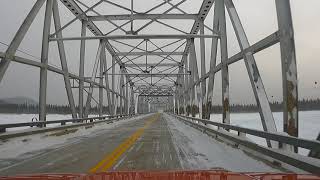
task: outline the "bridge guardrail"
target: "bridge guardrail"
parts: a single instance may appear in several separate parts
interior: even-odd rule
[[[128,116],[126,115],[116,115],[112,116],[108,116],[94,117],[87,118],[69,119],[62,120],[44,121],[39,121],[31,122],[19,123],[1,124],[0,125],[0,133],[5,133],[7,128],[25,127],[29,126],[30,127],[36,126],[39,127],[44,127],[49,124],[56,124],[61,123],[61,125],[66,125],[67,122],[78,123],[83,123],[85,120],[86,124],[88,121],[91,122],[95,121],[96,120],[103,120],[107,118],[111,119],[112,118],[118,118]]]
[[[320,142],[315,140],[309,140],[301,138],[297,138],[292,136],[282,135],[283,134],[274,133],[258,130],[241,127],[232,125],[225,124],[217,122],[202,119],[193,117],[179,115],[173,114],[174,116],[182,118],[185,118],[197,121],[203,123],[204,125],[207,124],[213,125],[220,128],[230,129],[231,130],[238,131],[238,136],[240,131],[240,133],[243,133],[248,134],[263,138],[269,140],[273,140],[279,142],[279,143],[280,148],[283,144],[286,144],[303,148],[311,150],[320,151]]]
[[[243,133],[254,135],[258,137],[266,138],[287,144],[296,145],[307,149],[314,148],[318,150],[320,147],[320,143],[317,141],[302,139],[279,134],[239,127],[206,120],[192,117],[170,114],[175,117],[193,126],[206,132],[212,133],[227,140],[229,140],[237,144],[274,159],[277,163],[283,162],[287,164],[298,168],[311,173],[319,175],[320,161],[314,158],[309,157],[301,155],[296,153],[278,149],[261,146],[253,142],[243,138],[239,135],[229,133],[222,131],[217,130],[210,127],[206,126],[206,124],[210,124],[219,127],[237,131]],[[278,139],[275,138],[278,137]]]

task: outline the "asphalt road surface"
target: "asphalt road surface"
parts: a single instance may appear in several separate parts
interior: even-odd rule
[[[15,160],[10,165],[0,164],[0,175],[4,176],[9,175],[44,173],[93,173],[114,170],[175,170],[193,168],[209,168],[203,165],[205,161],[211,161],[212,167],[220,167],[225,164],[216,164],[205,153],[199,153],[188,144],[192,143],[191,138],[196,135],[191,134],[192,137],[185,136],[183,132],[179,131],[185,124],[171,120],[168,115],[158,113],[121,123],[113,128],[103,129],[94,135],[79,137],[77,141],[71,143],[67,141],[65,144],[56,148],[48,148],[45,152],[35,153],[22,160]],[[233,151],[237,152],[241,150],[232,150],[232,147],[228,147],[217,143],[215,151],[220,151],[223,153],[213,158],[226,157],[232,157],[232,159],[237,160]],[[250,165],[256,168],[262,167],[258,171],[273,171],[273,169],[261,162],[246,157],[239,160],[239,162],[245,164],[248,160]],[[209,149],[208,154],[215,153]],[[175,123],[177,128],[171,128]],[[205,145],[209,143],[206,138]],[[227,163],[235,164],[228,160]],[[205,159],[201,162],[199,158]],[[228,164],[223,168],[227,169]],[[187,166],[189,162],[192,166]],[[184,131],[192,131],[188,129]],[[183,127],[184,128],[192,128],[190,127]]]

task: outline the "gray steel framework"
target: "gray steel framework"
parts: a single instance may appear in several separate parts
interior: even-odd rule
[[[284,127],[283,131],[292,136],[298,137],[298,96],[297,71],[293,28],[289,0],[275,0],[278,23],[278,30],[251,46],[232,0],[203,0],[197,14],[188,14],[180,6],[188,0],[181,0],[174,3],[167,1],[154,5],[148,10],[144,12],[138,12],[134,8],[133,0],[127,7],[118,3],[105,0],[100,0],[93,4],[89,5],[79,0],[37,0],[15,35],[6,52],[0,52],[0,83],[11,61],[25,64],[40,68],[39,113],[39,121],[46,121],[47,72],[51,71],[63,75],[66,91],[73,118],[83,118],[89,115],[93,100],[94,89],[98,88],[98,100],[99,116],[104,115],[103,106],[108,106],[108,114],[112,115],[121,114],[133,114],[137,112],[147,112],[162,100],[167,101],[169,106],[175,113],[195,116],[197,109],[203,119],[210,119],[210,112],[212,104],[215,74],[220,71],[222,76],[222,105],[223,123],[230,124],[229,71],[229,65],[243,59],[259,110],[264,131],[273,133],[277,131],[265,89],[253,54],[268,48],[276,43],[280,43],[282,70],[284,114]],[[41,56],[41,63],[15,54],[40,9],[45,3],[45,9]],[[68,69],[66,51],[64,45],[64,41],[80,41],[80,48],[79,71],[78,75],[70,73]],[[98,41],[99,45],[90,77],[85,77],[86,45],[87,40]],[[229,17],[241,51],[230,58],[228,55],[226,23]],[[61,70],[48,64],[50,58],[48,54],[51,44],[57,42],[61,66]],[[64,30],[72,25],[76,20],[81,23],[81,36],[63,37]],[[62,26],[59,12],[60,6],[64,6],[75,16]],[[103,5],[122,9],[127,14],[105,14],[97,9]],[[171,24],[166,20],[183,20],[190,21],[192,26],[188,31]],[[76,107],[70,80],[76,80],[78,84],[78,110]],[[152,23],[168,28],[172,32],[147,33],[153,28]],[[214,11],[212,28],[204,23],[210,11]],[[112,29],[104,29],[96,24],[98,21],[114,25]],[[204,51],[208,45],[204,39],[211,39],[211,52]],[[216,63],[218,47],[220,47],[221,63]],[[273,141],[268,141],[269,147],[278,147]],[[196,45],[200,50],[199,62],[196,53]],[[133,26],[140,20],[146,20],[138,26]],[[160,10],[166,5],[170,5],[165,11]],[[210,59],[206,59],[206,52],[211,54]],[[54,31],[50,24],[53,16]],[[206,68],[206,61],[210,62],[210,67]],[[87,98],[84,103],[84,93],[87,93]],[[94,36],[88,36],[88,29]],[[196,44],[195,39],[199,39],[200,43]],[[171,13],[175,10],[180,13]],[[103,101],[105,95],[107,101]]]

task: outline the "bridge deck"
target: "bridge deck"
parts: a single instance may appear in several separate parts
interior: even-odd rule
[[[263,162],[252,158],[240,150],[224,144],[215,140],[168,115],[164,114],[157,114],[123,121],[117,125],[110,128],[95,130],[90,134],[84,135],[69,139],[58,146],[53,146],[46,148],[39,146],[39,150],[30,152],[11,159],[5,159],[1,156],[0,165],[0,175],[9,175],[39,173],[80,173],[97,172],[111,170],[158,170],[181,169],[203,169],[222,168],[233,171],[252,172],[279,172],[279,170],[273,168]],[[32,140],[20,144],[20,148],[32,145]],[[59,138],[45,135],[40,137],[45,141],[49,140],[45,138]],[[109,123],[102,126],[111,126]]]

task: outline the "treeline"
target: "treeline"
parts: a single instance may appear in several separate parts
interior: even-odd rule
[[[320,99],[304,99],[298,102],[298,106],[300,111],[316,110],[320,110]],[[233,104],[231,105],[230,106],[230,112],[247,113],[254,112],[258,112],[259,110],[256,104]],[[270,103],[271,110],[274,112],[279,112],[283,111],[283,107],[282,103],[276,102],[272,102],[274,103]],[[217,105],[213,105],[215,106],[212,106],[210,112],[212,113],[216,113],[218,114],[222,112],[222,106]],[[194,109],[195,113],[199,113],[199,109],[197,106],[193,106],[193,111]],[[181,107],[180,106],[180,111],[183,112],[183,108]],[[189,112],[191,112],[190,110],[190,106],[186,107],[189,108]]]
[[[9,113],[28,114],[38,114],[39,112],[39,106],[35,104],[30,104],[24,103],[26,104],[0,104],[0,113]],[[71,114],[71,111],[70,106],[64,105],[53,105],[49,104],[51,105],[47,105],[47,113],[52,114]],[[100,111],[99,110],[98,107],[92,107],[90,111],[91,113],[96,114]],[[108,113],[108,107],[103,107],[103,113]]]
[[[312,110],[320,110],[320,99],[304,99],[298,102],[298,104],[299,110],[303,111]],[[247,104],[249,105],[241,104],[243,105],[234,104],[232,105],[230,105],[230,111],[233,112],[258,112],[258,108],[257,105],[253,104]],[[274,103],[270,103],[271,110],[274,112],[279,112],[283,111],[283,104],[279,102],[272,102]],[[221,113],[222,111],[222,106],[213,106],[211,110],[212,113]]]
[[[0,104],[0,113],[19,113],[32,114],[36,114],[40,111],[38,105],[24,103],[26,104]],[[305,111],[308,110],[320,110],[320,99],[304,99],[298,102],[299,110]],[[233,112],[258,112],[258,108],[256,105],[252,104],[232,104],[234,105],[230,105],[230,111]],[[47,112],[51,114],[71,114],[71,110],[69,106],[65,105],[47,105]],[[274,102],[270,104],[270,105],[273,112],[278,112],[283,111],[283,107],[282,103],[276,102]],[[212,106],[210,113],[221,113],[222,111],[222,106]],[[92,113],[96,115],[99,111],[98,107],[92,107],[90,111]],[[104,106],[103,109],[103,113],[105,114],[109,114],[108,110],[108,106]],[[199,112],[198,108],[194,107],[196,112]],[[120,111],[119,107],[117,111]]]

